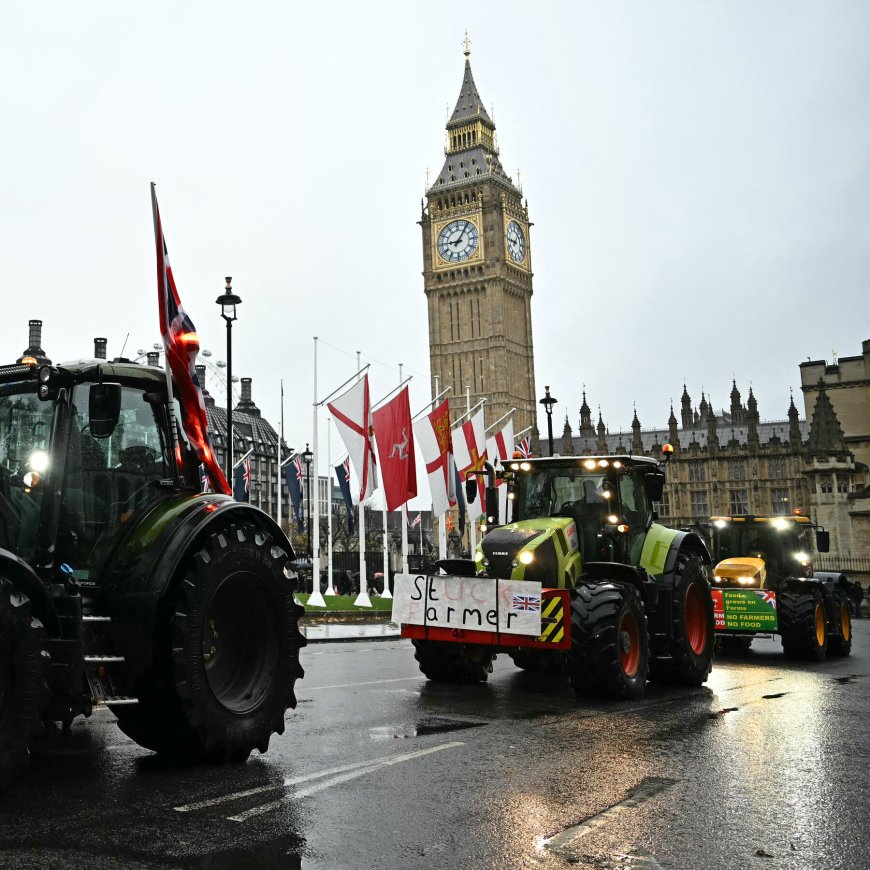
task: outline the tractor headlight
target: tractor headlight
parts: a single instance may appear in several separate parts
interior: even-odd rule
[[[717,519],[719,520],[714,521],[714,525],[715,527],[720,529],[725,528],[727,524],[725,520]]]
[[[474,558],[475,562],[479,562],[483,561],[484,557],[484,555],[482,551],[479,550],[475,552]]]
[[[534,556],[532,552],[527,550],[520,553],[518,558],[520,563],[524,565],[528,565],[534,561]]]
[[[619,519],[617,515],[613,514],[612,514],[607,517],[607,519],[609,524],[614,525],[618,523]]]
[[[34,450],[30,455],[28,463],[31,470],[40,474],[46,471],[49,463],[49,458],[47,453],[42,450]]]
[[[737,578],[739,583],[743,585],[751,585],[754,581],[754,577],[750,576],[741,576]]]
[[[524,471],[528,471],[532,468],[531,467],[530,463],[526,462],[522,462],[520,465],[520,470]]]
[[[789,528],[789,522],[782,518],[777,518],[772,521],[773,528],[779,531],[783,531]]]
[[[794,554],[795,559],[803,565],[809,564],[809,555],[803,551],[799,551]]]

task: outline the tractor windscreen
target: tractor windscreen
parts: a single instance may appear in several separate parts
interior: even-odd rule
[[[44,488],[41,484],[49,463],[48,443],[53,406],[36,398],[36,383],[28,386],[22,384],[22,394],[0,395],[0,546],[26,559],[33,557]]]
[[[804,566],[809,562],[811,542],[809,529],[784,519],[776,518],[755,522],[739,522],[720,520],[714,522],[714,557],[717,562],[728,558],[750,556],[764,560],[768,573],[778,576],[798,576],[805,573]]]

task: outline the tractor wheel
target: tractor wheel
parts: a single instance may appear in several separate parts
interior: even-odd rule
[[[852,639],[852,633],[851,616],[847,597],[841,593],[835,595],[834,600],[835,617],[836,621],[835,628],[836,632],[828,636],[828,649],[832,656],[845,657],[851,655]]]
[[[823,601],[819,592],[815,590],[809,592],[783,592],[778,595],[779,622],[784,654],[789,658],[819,661],[824,660],[827,649],[827,624]]]
[[[185,563],[171,599],[165,629],[158,634],[154,668],[139,693],[139,705],[114,707],[121,729],[141,745],[177,760],[245,761],[254,748],[266,753],[272,733],[283,733],[285,709],[296,706],[294,682],[303,676],[298,654],[305,641],[297,626],[304,609],[293,601],[293,585],[283,571],[288,555],[265,533],[251,526],[230,525],[213,533]]]
[[[565,657],[563,652],[534,649],[520,649],[509,654],[515,665],[524,670],[541,673],[559,674],[565,672]]]
[[[493,665],[496,655],[490,648],[482,645],[434,641],[413,640],[415,655],[422,673],[430,680],[437,682],[460,683],[473,683],[486,682],[493,669]]]
[[[43,624],[33,616],[29,599],[16,591],[10,581],[0,576],[0,791],[5,790],[11,782],[28,764],[30,738],[43,732],[42,711],[48,699],[45,678],[49,655],[42,650]]]
[[[572,646],[567,655],[567,670],[576,695],[622,700],[639,698],[644,692],[649,666],[649,639],[646,613],[638,591],[632,585],[603,582],[596,584],[581,583],[573,594],[571,608]]]
[[[696,556],[683,552],[678,555],[673,580],[672,604],[670,626],[670,639],[668,645],[669,658],[651,660],[650,680],[690,686],[699,686],[706,682],[711,670],[714,650],[714,615],[710,587],[705,568]]]

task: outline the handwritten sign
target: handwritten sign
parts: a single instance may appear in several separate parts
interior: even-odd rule
[[[400,574],[395,577],[393,597],[392,620],[397,623],[506,633],[538,637],[541,633],[541,584],[533,582],[444,575]]]

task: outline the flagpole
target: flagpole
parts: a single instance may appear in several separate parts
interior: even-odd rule
[[[280,408],[279,431],[279,437],[277,447],[277,461],[276,465],[277,479],[277,507],[276,516],[279,529],[282,527],[282,493],[281,478],[282,458],[281,451],[283,436],[283,378],[280,381]]]
[[[326,604],[320,589],[320,576],[319,567],[320,563],[319,544],[319,478],[317,458],[318,454],[318,411],[319,405],[317,399],[317,347],[318,337],[314,336],[313,393],[313,423],[311,448],[313,455],[311,459],[315,480],[313,506],[311,502],[311,493],[309,488],[309,516],[311,520],[311,526],[309,530],[310,544],[312,555],[312,591],[308,602],[309,606],[326,608]]]
[[[504,420],[511,415],[516,412],[517,408],[513,407],[510,411],[505,414],[494,423],[487,427],[486,426],[485,432],[489,432],[493,430],[500,423]]]
[[[354,602],[354,606],[361,607],[372,607],[368,593],[367,572],[365,556],[365,527],[364,500],[360,497],[359,504],[359,547],[360,551],[359,592]],[[357,350],[357,381],[362,373],[361,360],[361,352]],[[363,426],[367,425],[368,420],[363,420]]]
[[[448,386],[442,391],[438,392],[437,375],[436,378],[436,395],[419,411],[412,416],[412,422],[427,412],[434,411],[436,402],[445,395],[452,389],[452,386]]]
[[[438,547],[439,559],[446,559],[447,555],[447,528],[446,530],[447,510],[439,517],[438,524]],[[434,375],[435,393],[436,394],[431,403],[432,412],[434,411],[436,402],[452,388],[450,385],[443,391],[439,391],[440,383],[440,375]],[[447,472],[448,476],[452,474],[452,470],[450,466],[451,459],[448,453],[447,466]],[[434,502],[432,508],[432,513],[434,518]],[[449,497],[448,499],[448,512],[449,510]]]
[[[515,441],[524,435],[528,432],[530,432],[533,427],[529,426],[514,435],[514,439]]]
[[[483,397],[474,407],[468,409],[468,410],[453,421],[450,428],[455,428],[472,413],[475,411],[487,402],[487,398]]]
[[[331,439],[332,417],[327,417],[327,452],[328,482],[327,487],[328,531],[327,569],[328,573],[326,595],[335,596],[336,592],[333,585],[333,545],[332,502],[331,496],[332,490],[333,469],[331,455]]]
[[[383,597],[392,598],[389,588],[389,553],[388,516],[386,494],[384,489],[383,530]]]

